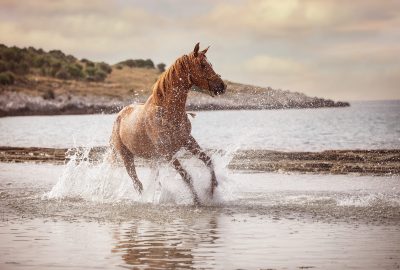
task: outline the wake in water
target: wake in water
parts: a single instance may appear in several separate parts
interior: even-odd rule
[[[75,151],[71,156],[62,175],[57,183],[50,191],[43,195],[43,199],[81,198],[88,201],[107,202],[115,202],[126,201],[159,204],[169,204],[188,205],[193,203],[191,193],[179,174],[169,164],[163,163],[153,163],[148,167],[138,167],[137,171],[139,178],[143,183],[144,189],[141,195],[136,192],[134,188],[131,180],[123,166],[116,166],[111,164],[108,159],[109,152],[104,153],[100,163],[94,163],[90,161],[89,154],[91,148],[84,148],[79,152]],[[212,157],[214,161],[216,174],[219,184],[212,199],[209,194],[211,174],[201,161],[193,157],[188,159],[183,157],[184,151],[179,152],[177,155],[185,169],[189,172],[192,177],[195,188],[203,205],[217,205],[233,199],[233,189],[235,186],[231,184],[229,173],[226,167],[233,155],[234,148],[224,154],[215,153]]]

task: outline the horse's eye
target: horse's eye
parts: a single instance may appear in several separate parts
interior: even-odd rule
[[[204,69],[206,68],[206,64],[202,62],[201,63],[201,68]]]

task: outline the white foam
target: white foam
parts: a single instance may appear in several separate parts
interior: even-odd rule
[[[108,161],[106,152],[102,162],[95,164],[89,161],[89,154],[90,148],[86,148],[80,152],[75,153],[67,164],[61,176],[56,184],[50,191],[43,195],[42,199],[54,199],[79,198],[90,201],[103,202],[112,202],[127,201],[160,204],[193,204],[192,195],[178,173],[168,164],[156,164],[153,169],[140,167],[137,167],[138,178],[142,181],[144,189],[143,194],[139,195],[134,189],[131,180],[123,166],[113,166]],[[233,189],[229,179],[229,174],[226,167],[231,157],[230,153],[226,155],[214,155],[215,169],[219,185],[212,198],[208,193],[210,186],[210,173],[204,164],[196,158],[184,159],[179,158],[183,166],[189,173],[192,176],[195,188],[202,203],[209,205],[220,204],[232,199]]]

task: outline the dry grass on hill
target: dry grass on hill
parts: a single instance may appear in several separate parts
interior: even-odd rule
[[[28,75],[24,80],[18,81],[13,85],[6,86],[2,86],[3,90],[22,93],[32,96],[41,96],[50,91],[54,92],[55,96],[65,95],[78,96],[93,96],[108,97],[122,100],[126,99],[143,98],[149,96],[152,86],[156,81],[160,74],[156,69],[136,68],[123,67],[121,70],[113,67],[113,71],[104,82],[91,82],[76,80],[65,80],[49,77],[33,75]]]

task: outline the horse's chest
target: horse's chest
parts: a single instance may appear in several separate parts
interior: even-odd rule
[[[191,132],[191,126],[186,123],[180,123],[180,124],[169,126],[171,127],[166,127],[165,132],[165,136],[169,138],[173,143],[177,144],[181,144],[186,142]]]
[[[186,145],[191,132],[191,126],[189,121],[183,121],[178,123],[164,123],[164,124],[159,135],[158,145],[167,149],[172,152],[177,151],[182,147]]]
[[[179,130],[177,133],[178,133],[179,138],[178,138],[182,144],[186,143],[190,135],[191,130],[189,129],[191,128],[185,127],[180,129]]]

